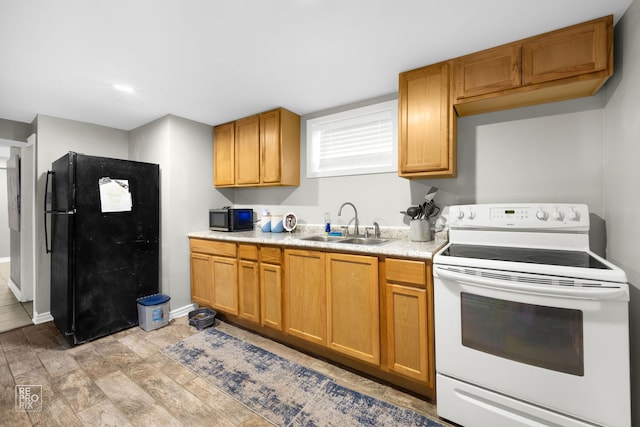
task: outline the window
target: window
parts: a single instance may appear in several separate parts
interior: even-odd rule
[[[392,172],[397,171],[397,99],[307,120],[307,177],[321,177]]]

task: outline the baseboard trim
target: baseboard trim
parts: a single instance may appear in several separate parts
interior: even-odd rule
[[[189,312],[198,308],[197,304],[190,304],[183,307],[170,311],[169,316],[169,320],[176,318],[186,316]],[[53,321],[53,317],[51,316],[50,312],[42,313],[37,313],[34,309],[33,315],[33,319],[34,324],[38,324]]]
[[[8,285],[15,297],[20,303],[29,301],[23,297],[22,294],[21,290],[15,283],[11,278],[7,282]]]
[[[33,316],[32,320],[34,324],[39,324],[49,322],[54,320],[50,312],[41,313],[37,313],[34,308],[33,312]]]
[[[188,315],[188,313],[198,308],[198,305],[192,303],[180,308],[173,310],[171,310],[169,314],[169,318],[170,320],[175,318],[182,317]]]
[[[10,262],[10,257],[4,257],[0,258],[0,263],[5,263]]]

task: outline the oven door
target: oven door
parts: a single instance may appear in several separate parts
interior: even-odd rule
[[[501,412],[526,413],[521,407],[523,400],[531,409],[531,419],[544,419],[543,424],[525,423],[521,425],[553,425],[553,418],[545,418],[540,411],[563,414],[593,423],[611,426],[629,426],[630,420],[628,323],[628,284],[589,287],[589,280],[581,280],[583,287],[558,285],[561,278],[474,268],[465,268],[434,265],[435,294],[436,366],[438,377],[438,414],[464,425],[473,425],[478,405],[494,415]],[[509,405],[484,396],[469,406],[470,418],[464,418],[464,401],[468,403],[473,392],[469,391],[463,400],[456,387],[440,386],[443,378],[451,379],[519,403],[509,409]],[[507,418],[504,425],[520,425]],[[440,412],[447,412],[454,407],[454,414]],[[560,425],[569,425],[565,420]]]

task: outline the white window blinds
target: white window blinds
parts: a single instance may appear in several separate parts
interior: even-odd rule
[[[307,177],[320,177],[388,172],[393,172],[397,170],[397,100],[393,100],[308,120],[307,125]]]

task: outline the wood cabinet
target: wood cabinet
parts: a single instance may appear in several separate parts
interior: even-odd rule
[[[221,242],[202,239],[190,239],[191,250],[192,300],[207,305],[226,313],[238,315],[238,307],[237,252],[235,243]]]
[[[258,249],[256,245],[252,244],[238,244],[238,307],[238,316],[256,323],[260,323],[260,285],[258,259]]]
[[[282,249],[275,247],[260,247],[260,300],[261,316],[260,318],[262,326],[268,327],[279,331],[283,331],[282,308]]]
[[[613,73],[613,19],[611,15],[505,45],[461,57],[454,60],[455,84],[455,109],[459,115],[468,115],[593,95]]]
[[[285,332],[289,334],[317,344],[325,346],[327,341],[326,321],[327,317],[326,310],[325,253],[317,251],[286,249],[284,261],[285,271],[284,278],[285,298]]]
[[[192,253],[190,262],[191,278],[191,291],[192,301],[204,306],[211,306],[211,297],[213,286],[212,281],[213,270],[211,257],[208,255],[197,253]]]
[[[381,255],[344,253],[241,242],[237,243],[191,238],[192,297],[194,302],[213,307],[224,315],[224,319],[284,343],[292,345],[432,398],[435,394],[434,332],[433,323],[433,294],[430,261],[387,257]]]
[[[435,388],[435,373],[433,339],[433,305],[430,263],[419,261],[394,259],[389,258],[385,260],[386,334],[387,369],[402,375],[425,383],[431,388]]]
[[[260,121],[259,114],[235,121],[235,183],[237,186],[250,185],[256,185],[260,183],[260,143],[259,139],[260,131]]]
[[[472,97],[514,88],[521,87],[521,46],[517,44],[510,44],[459,58],[454,61],[455,89],[455,97],[456,101]]]
[[[283,108],[279,108],[214,127],[214,186],[221,187],[287,186],[299,185],[300,175],[300,117],[294,113]]]
[[[328,253],[327,259],[327,344],[329,348],[363,361],[376,365],[380,363],[380,320],[378,281],[378,258],[370,256]]]
[[[399,77],[399,145],[398,149],[399,163],[398,175],[407,178],[433,178],[454,177],[456,173],[456,117],[452,107],[452,66],[450,62],[444,62],[401,73]]]
[[[233,186],[235,182],[235,125],[233,122],[217,126],[214,129],[214,174],[214,185],[219,186]]]

